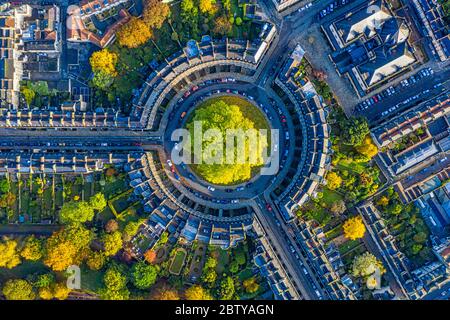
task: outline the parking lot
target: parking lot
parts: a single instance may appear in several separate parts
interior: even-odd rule
[[[448,80],[450,77],[450,70],[445,70],[436,72],[430,68],[424,68],[414,74],[388,87],[379,93],[367,98],[357,105],[354,110],[355,115],[365,116],[371,126],[375,126],[385,120],[391,118],[412,107],[430,99],[440,93],[450,89],[450,84]]]

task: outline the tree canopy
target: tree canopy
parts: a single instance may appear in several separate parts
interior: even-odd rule
[[[28,281],[20,279],[11,279],[7,280],[2,290],[3,294],[7,300],[34,300],[36,296],[33,290],[32,286]]]
[[[104,234],[101,238],[102,243],[103,243],[105,255],[108,256],[112,256],[114,255],[122,248],[123,244],[122,236],[120,232],[121,231],[115,231],[113,232]]]
[[[0,267],[8,268],[9,269],[13,268],[21,263],[20,254],[19,256],[18,248],[18,244],[16,240],[6,238],[2,242],[0,239]]]
[[[53,235],[46,240],[45,250],[46,254],[44,258],[44,263],[55,271],[64,271],[71,265],[75,264],[83,258],[82,253],[89,245],[93,236],[92,232],[79,224],[73,224],[75,225],[70,225],[52,234]]]
[[[352,117],[342,122],[341,127],[341,136],[344,144],[346,144],[354,146],[358,146],[362,144],[365,138],[369,133],[369,127],[367,121],[364,117]]]
[[[228,18],[225,16],[220,16],[215,20],[215,24],[213,30],[214,33],[221,35],[226,35],[231,32],[232,29],[232,25]]]
[[[360,216],[357,216],[350,218],[346,221],[345,222],[343,226],[344,232],[345,237],[351,240],[355,240],[363,237],[365,233],[366,229],[361,217]]]
[[[219,288],[218,293],[221,300],[231,300],[233,297],[235,292],[235,288],[233,278],[229,277],[224,278],[220,283],[220,287]]]
[[[129,22],[125,24],[118,30],[116,34],[118,42],[121,46],[132,48],[136,48],[140,46],[149,41],[153,34],[151,30],[147,24],[141,19],[133,16]]]
[[[97,211],[99,212],[101,211],[106,207],[107,203],[104,194],[100,193],[96,193],[96,194],[92,196],[89,200],[89,203],[92,209]]]
[[[91,221],[94,216],[94,212],[92,206],[88,203],[84,201],[72,201],[70,202],[66,202],[61,209],[60,214],[60,218],[61,222],[66,223],[83,223],[87,221]]]
[[[339,188],[340,187],[342,183],[342,179],[336,172],[332,171],[328,172],[328,173],[326,177],[327,183],[327,188],[331,190],[335,190]]]
[[[100,295],[102,299],[107,300],[127,300],[131,294],[126,286],[127,282],[127,278],[116,266],[112,266],[105,272],[103,280],[106,287],[100,290]]]
[[[25,239],[25,240],[22,248],[20,254],[24,259],[35,261],[40,259],[43,255],[43,245],[42,240],[38,239],[33,235],[29,236]]]
[[[211,295],[202,286],[198,285],[194,285],[185,290],[185,291],[184,295],[186,300],[211,300],[213,299]]]
[[[163,2],[159,0],[147,0],[145,4],[143,15],[143,20],[146,25],[151,28],[159,29],[170,14],[170,8],[168,4]]]
[[[195,124],[201,124],[203,134],[201,155],[194,149],[194,157],[201,163],[194,165],[197,172],[207,181],[216,184],[221,184],[225,185],[245,181],[251,178],[252,168],[263,165],[263,150],[267,145],[267,140],[265,136],[260,135],[253,121],[245,116],[238,105],[231,105],[222,100],[218,100],[200,107],[195,110],[193,117],[186,126],[191,134],[193,148],[195,144],[194,140],[199,138],[194,129]],[[237,148],[235,144],[232,148],[227,148],[226,144],[227,140],[227,133],[230,138],[230,130],[234,130],[243,136],[244,145],[244,150]],[[255,134],[255,144],[251,143],[250,135],[244,136],[249,129]],[[231,162],[227,161],[228,156],[232,157]],[[239,154],[242,150],[242,162]],[[248,106],[248,108],[254,108],[258,112],[254,106]]]
[[[116,53],[112,52],[107,49],[103,49],[95,52],[91,55],[90,60],[91,67],[94,73],[102,72],[111,76],[114,77],[117,75],[116,66],[118,60],[118,56]]]
[[[373,141],[369,135],[367,136],[366,136],[361,144],[362,145],[356,146],[356,150],[361,154],[365,156],[369,159],[373,158],[378,152],[378,148],[377,147],[373,142]]]
[[[132,270],[132,280],[134,285],[139,289],[147,289],[151,287],[155,283],[157,276],[158,272],[158,268],[156,266],[147,264],[146,262],[140,261],[133,265]]]
[[[358,277],[364,277],[373,274],[377,268],[380,270],[380,275],[385,271],[382,264],[372,253],[366,252],[361,255],[355,257],[353,263],[352,268],[352,272],[353,276]]]

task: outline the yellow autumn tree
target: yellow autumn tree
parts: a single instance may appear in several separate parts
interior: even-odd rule
[[[38,240],[33,234],[25,239],[20,255],[25,259],[35,261],[39,260],[42,257],[43,253],[43,249],[42,242],[39,238]]]
[[[186,289],[186,290],[184,294],[186,300],[212,300],[211,296],[204,288],[199,285],[194,285]]]
[[[92,69],[95,73],[103,73],[109,75],[113,77],[117,76],[116,63],[117,65],[118,58],[117,54],[108,50],[109,49],[102,49],[104,50],[97,51],[92,54],[89,61]]]
[[[356,147],[356,150],[361,154],[365,156],[370,159],[374,157],[378,152],[378,148],[377,147],[373,142],[372,138],[368,135],[369,136],[366,136],[362,144]]]
[[[68,296],[71,291],[71,289],[67,287],[68,286],[64,283],[58,283],[54,285],[53,292],[55,298],[59,300],[63,300],[67,299]]]
[[[383,196],[377,201],[377,205],[384,207],[386,207],[389,203],[389,198],[385,196]]]
[[[356,217],[349,218],[343,225],[344,235],[347,239],[354,240],[362,238],[364,236],[366,229],[361,217],[360,216],[356,216]]]
[[[84,254],[93,236],[91,232],[81,225],[75,224],[62,229],[56,232],[49,238],[47,240],[45,248],[46,255],[44,258],[44,263],[55,271],[65,271],[70,265],[78,263],[84,258]]]
[[[340,187],[342,183],[342,179],[337,173],[332,171],[333,172],[329,172],[326,177],[328,190],[329,189],[332,190],[335,190]]]
[[[54,298],[53,290],[49,287],[42,287],[44,288],[39,288],[38,294],[39,294],[40,299],[46,300],[50,300]]]
[[[147,0],[144,7],[143,16],[143,20],[145,24],[151,28],[160,29],[164,22],[170,14],[170,8],[168,4],[163,2],[160,0]]]
[[[199,8],[201,13],[208,13],[212,15],[216,13],[217,11],[217,7],[213,4],[212,0],[199,0]]]
[[[2,267],[6,268],[11,269],[15,267],[21,263],[21,261],[19,253],[17,249],[18,244],[16,240],[6,238],[2,241],[0,241],[0,268]]]
[[[116,34],[118,42],[121,46],[132,48],[136,48],[140,46],[149,41],[152,36],[152,31],[148,26],[143,20],[136,17],[133,17],[129,22],[121,27]]]

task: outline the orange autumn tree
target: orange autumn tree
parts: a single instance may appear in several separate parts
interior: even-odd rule
[[[153,250],[147,250],[144,254],[144,259],[149,263],[153,264],[155,262],[156,258],[156,252]]]

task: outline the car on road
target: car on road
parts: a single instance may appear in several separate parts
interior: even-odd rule
[[[214,190],[215,192],[215,188],[211,186],[207,186],[207,189],[213,192]]]
[[[244,186],[240,186],[236,188],[236,191],[243,191],[244,190]]]
[[[235,204],[239,203],[239,199],[235,199],[231,200],[231,203]]]
[[[266,203],[266,208],[268,211],[272,211],[273,210],[270,204],[268,203]]]

